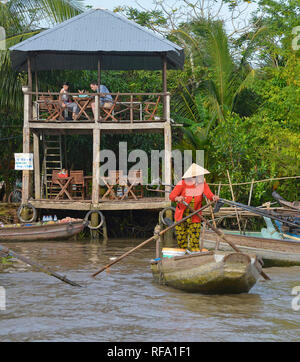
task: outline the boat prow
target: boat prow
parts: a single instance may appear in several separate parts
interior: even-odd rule
[[[247,293],[255,284],[260,276],[260,272],[262,268],[261,264],[255,255],[251,256],[241,253],[206,252],[170,258],[163,258],[157,261],[152,262],[151,267],[154,279],[158,283],[189,292],[194,292],[206,294],[230,294]]]

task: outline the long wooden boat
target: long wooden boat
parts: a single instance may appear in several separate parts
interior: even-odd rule
[[[244,253],[250,254],[254,253],[262,257],[264,262],[264,266],[268,267],[275,266],[300,266],[300,242],[296,240],[279,240],[261,237],[259,233],[246,233],[246,235],[240,235],[238,232],[222,230],[226,238],[230,241],[234,242],[237,247]],[[204,246],[208,249],[214,249],[216,244],[217,239],[216,234],[210,231],[206,231],[204,237]],[[219,249],[225,251],[233,249],[226,243],[221,241],[219,243]]]
[[[31,241],[46,240],[67,239],[72,237],[82,231],[86,225],[86,221],[81,219],[77,221],[63,223],[55,222],[52,224],[42,224],[38,223],[28,224],[23,224],[20,226],[13,226],[0,227],[0,241]]]
[[[282,196],[275,192],[273,192],[272,195],[278,202],[281,206],[289,208],[293,210],[299,211],[300,213],[300,202],[298,201],[290,202],[284,199]]]
[[[260,276],[261,265],[256,256],[252,256],[241,253],[204,252],[181,256],[177,256],[170,258],[159,258],[159,260],[153,260],[151,264],[151,268],[154,280],[160,284],[165,285],[188,292],[195,292],[205,294],[231,294],[246,293],[253,287]]]

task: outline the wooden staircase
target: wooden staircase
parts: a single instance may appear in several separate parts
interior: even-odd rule
[[[49,136],[43,135],[43,141],[42,139],[44,155],[42,171],[43,179],[43,188],[44,186],[43,194],[45,194],[46,198],[53,198],[59,193],[60,187],[53,184],[51,194],[50,191],[50,187],[52,180],[52,170],[60,170],[63,168],[62,163],[62,135],[54,136]]]

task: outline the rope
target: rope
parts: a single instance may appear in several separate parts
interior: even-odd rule
[[[274,178],[273,178],[261,180],[255,181],[253,181],[253,183],[257,183],[273,181],[289,179],[296,179],[300,178],[300,176],[294,176],[290,177]],[[245,185],[252,184],[252,181],[248,182],[240,183],[232,183],[232,186]],[[213,186],[230,186],[230,184],[223,184],[217,183],[219,184],[212,183],[208,183],[208,185]]]

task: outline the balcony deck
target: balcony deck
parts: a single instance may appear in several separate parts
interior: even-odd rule
[[[84,200],[80,201],[58,200],[57,201],[49,199],[29,200],[29,201],[35,208],[40,209],[68,210],[79,210],[83,211],[94,210],[107,211],[142,210],[160,210],[171,205],[171,202],[164,199],[164,198],[145,197],[137,200],[112,200],[102,201],[97,204],[93,204],[91,200]]]

